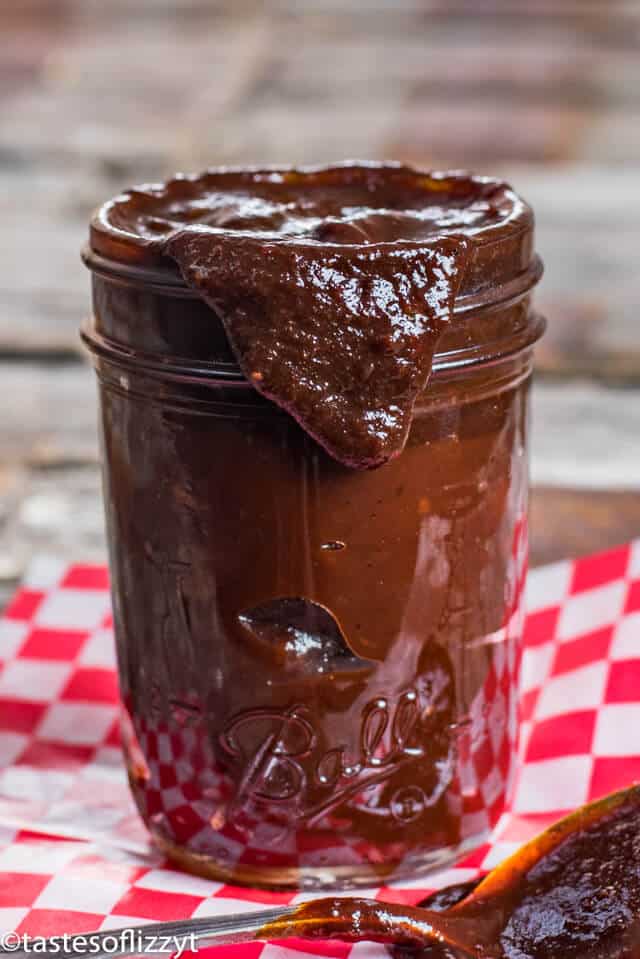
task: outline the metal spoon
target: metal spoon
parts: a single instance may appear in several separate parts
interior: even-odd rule
[[[128,956],[144,951],[152,954],[152,936],[165,940],[157,951],[176,951],[180,942],[188,949],[224,944],[292,938],[353,941],[375,941],[424,949],[435,946],[468,959],[535,955],[536,959],[554,959],[558,956],[640,956],[640,786],[635,786],[582,807],[542,833],[492,871],[463,900],[444,912],[362,899],[333,897],[237,916],[214,917],[146,925],[138,929],[114,930],[48,939],[46,952],[61,955]],[[22,959],[34,950],[4,947],[1,951]]]

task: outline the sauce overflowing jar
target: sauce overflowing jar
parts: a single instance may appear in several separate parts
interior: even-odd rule
[[[132,190],[104,205],[94,217],[85,259],[93,274],[93,316],[82,333],[94,359],[100,387],[105,497],[126,759],[134,798],[155,841],[182,866],[212,877],[269,887],[367,885],[417,874],[451,860],[483,840],[504,808],[515,761],[521,605],[527,553],[527,394],[533,345],[545,325],[530,304],[542,268],[533,250],[533,214],[503,182],[457,174],[424,174],[399,165],[350,165],[299,170],[220,170]]]

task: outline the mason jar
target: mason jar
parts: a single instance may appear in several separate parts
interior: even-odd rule
[[[514,770],[518,727],[517,686],[527,554],[527,400],[534,343],[545,325],[530,303],[542,267],[533,252],[531,215],[480,245],[456,303],[454,321],[439,342],[430,380],[416,405],[407,444],[400,456],[379,469],[353,470],[332,459],[289,415],[259,395],[241,374],[219,320],[167,262],[108,232],[103,211],[96,217],[85,258],[93,278],[93,313],[82,331],[98,376],[111,583],[123,716],[124,754],[133,796],[153,839],[172,861],[191,871],[223,881],[275,888],[375,885],[417,875],[454,860],[486,839],[505,807]]]

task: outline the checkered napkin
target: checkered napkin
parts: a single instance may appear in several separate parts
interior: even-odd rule
[[[211,882],[174,871],[152,850],[130,799],[118,743],[117,693],[106,569],[94,566],[70,566],[48,558],[37,561],[0,622],[0,930],[38,935],[119,927],[149,921],[233,913],[310,898],[305,894],[264,892]],[[425,880],[360,892],[383,899],[414,904],[435,887],[471,878],[492,866],[569,808],[640,779],[640,543],[577,561],[555,564],[530,573],[527,588],[527,615],[522,685],[523,726],[521,744],[522,762],[511,812],[500,821],[493,840],[452,869]],[[243,959],[293,959],[299,952],[342,959],[349,954],[383,955],[380,945],[302,944],[236,946],[224,953]]]

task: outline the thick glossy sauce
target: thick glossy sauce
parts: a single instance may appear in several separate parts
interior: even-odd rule
[[[267,238],[296,238],[309,242],[345,244],[427,240],[449,232],[481,233],[526,219],[528,208],[501,180],[452,174],[424,174],[399,165],[351,164],[318,169],[280,170],[213,171],[198,177],[177,177],[166,184],[152,185],[129,191],[102,208],[98,223],[108,232],[130,237],[135,241],[158,245],[173,233],[188,225]]]

